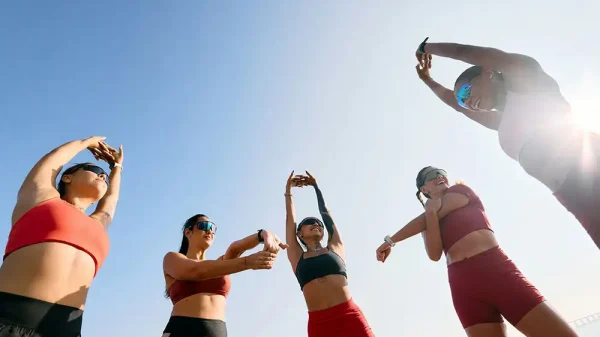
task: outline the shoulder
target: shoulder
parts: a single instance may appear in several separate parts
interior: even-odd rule
[[[468,186],[462,182],[457,182],[447,190],[447,193],[456,193],[465,195],[469,197],[476,196],[476,193]]]
[[[187,259],[188,258],[184,255],[178,252],[167,252],[164,257],[163,260],[166,264],[169,261],[185,259]]]

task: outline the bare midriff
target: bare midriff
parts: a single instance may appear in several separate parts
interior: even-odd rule
[[[179,316],[226,321],[225,310],[226,312],[226,298],[222,295],[207,293],[198,293],[182,299],[174,305],[170,316]],[[167,283],[168,288],[175,280],[169,276],[165,276]]]
[[[446,260],[448,265],[477,255],[497,246],[498,246],[498,242],[497,242],[493,232],[487,229],[481,229],[468,234],[459,240],[450,248],[446,254]]]
[[[327,276],[315,279],[305,285],[303,291],[308,310],[309,311],[317,311],[327,309],[346,302],[351,299],[351,296],[346,277],[342,275],[327,275]]]
[[[45,242],[24,247],[8,255],[0,268],[0,292],[15,294],[40,300],[72,307],[83,310],[85,305],[89,288],[94,278],[95,270],[95,262],[89,254],[69,245],[56,242]]]

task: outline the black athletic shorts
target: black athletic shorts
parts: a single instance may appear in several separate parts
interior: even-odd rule
[[[47,302],[23,296],[0,292],[0,337],[81,337],[81,331],[83,311],[72,307]]]
[[[188,337],[192,336],[197,337],[227,337],[227,331],[226,324],[224,321],[212,319],[207,319],[179,316],[171,316],[167,325],[162,334],[168,334],[167,337]]]

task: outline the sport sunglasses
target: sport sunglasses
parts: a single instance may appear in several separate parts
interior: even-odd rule
[[[423,185],[427,182],[440,176],[447,176],[447,172],[445,170],[435,168],[437,169],[433,169],[424,174],[422,180],[422,185]]]
[[[321,227],[323,228],[324,226],[322,222],[319,219],[315,218],[308,218],[301,222],[299,226],[300,227],[301,227],[305,225],[312,225],[316,224]]]
[[[471,93],[472,84],[470,83],[464,83],[458,90],[456,95],[457,103],[462,107],[466,109],[468,109],[467,105],[466,105],[465,101],[470,97]]]
[[[209,221],[198,221],[196,225],[197,229],[204,231],[208,231],[210,230],[214,233],[212,234],[216,234],[217,230],[217,227],[213,222]]]

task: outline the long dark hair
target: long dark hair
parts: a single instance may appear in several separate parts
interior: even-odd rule
[[[196,224],[198,218],[203,217],[207,217],[206,215],[202,214],[197,214],[187,219],[184,224],[182,230],[182,239],[180,247],[178,252],[181,254],[186,255],[188,251],[189,247],[189,241],[187,237],[185,235],[185,230],[188,229],[192,229],[195,224]],[[168,298],[170,297],[168,291],[168,289],[165,289],[164,295],[167,299]]]
[[[76,164],[66,169],[61,175],[59,179],[59,181],[57,185],[57,189],[61,198],[62,198],[66,195],[67,189],[67,184],[63,182],[62,178],[66,175],[75,173],[77,171],[83,167],[89,165],[96,166],[92,163],[79,163],[81,164]]]

